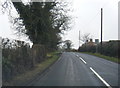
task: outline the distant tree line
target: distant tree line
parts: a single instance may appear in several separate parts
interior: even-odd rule
[[[118,57],[119,53],[117,52],[120,52],[120,41],[118,40],[113,40],[115,41],[103,42],[102,47],[102,54],[107,56],[116,57],[118,58],[119,56]],[[101,53],[101,47],[100,42],[98,45],[92,44],[94,45],[84,44],[80,47],[79,47],[78,51],[83,52],[88,52],[97,53],[95,52],[100,53]]]
[[[71,51],[72,49],[72,45],[73,47],[72,43],[73,42],[69,40],[65,40],[63,43],[63,47],[61,47],[65,50],[63,51]]]

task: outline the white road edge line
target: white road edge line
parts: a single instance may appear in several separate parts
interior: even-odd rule
[[[90,71],[91,69],[93,73],[105,84],[108,88],[112,88],[100,75],[91,67],[90,66]]]
[[[87,64],[85,60],[80,57],[79,58],[86,64]]]

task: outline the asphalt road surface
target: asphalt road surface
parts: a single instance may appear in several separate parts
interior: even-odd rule
[[[53,65],[45,72],[33,82],[32,81],[31,86],[108,86],[110,88],[114,86],[118,86],[118,64],[101,58],[94,56],[80,53],[70,52],[64,52],[56,63]]]

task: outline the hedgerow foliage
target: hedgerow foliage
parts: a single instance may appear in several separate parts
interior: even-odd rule
[[[96,53],[94,52],[101,53],[102,50],[102,52],[102,54],[108,56],[114,57],[118,57],[118,52],[120,52],[120,47],[119,49],[120,45],[120,41],[119,40],[115,41],[103,42],[102,47],[102,48],[101,50],[101,45],[100,44],[96,45],[89,45],[85,44],[79,48],[79,51],[84,52],[89,52]]]
[[[11,41],[8,39],[2,39],[2,76],[3,81],[7,81],[11,79],[15,76],[24,72],[25,71],[30,69],[34,67],[35,65],[36,64],[42,62],[44,59],[45,61],[46,56],[46,52],[45,51],[44,46],[40,45],[34,45],[31,49],[29,44],[24,42],[25,41],[19,41],[17,40]]]

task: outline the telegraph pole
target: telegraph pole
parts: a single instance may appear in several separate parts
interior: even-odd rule
[[[102,34],[103,22],[103,9],[101,7],[101,55],[102,53]]]
[[[79,48],[80,46],[80,30],[79,32]]]

